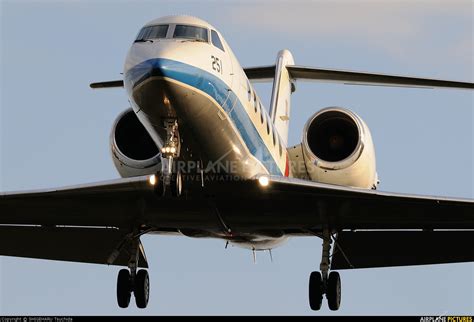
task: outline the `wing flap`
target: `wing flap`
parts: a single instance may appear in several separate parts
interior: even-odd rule
[[[127,233],[117,229],[93,228],[49,227],[0,226],[0,255],[31,258],[66,261],[101,264],[110,264],[124,266],[128,266],[128,253],[121,251],[112,263],[108,261],[113,252],[124,239]],[[139,267],[147,268],[148,264],[142,247],[140,247]]]
[[[474,231],[359,231],[355,232],[343,231],[337,235],[337,247],[335,247],[331,262],[331,269],[349,269],[404,266],[469,262],[474,261],[474,250],[471,245],[474,238]]]

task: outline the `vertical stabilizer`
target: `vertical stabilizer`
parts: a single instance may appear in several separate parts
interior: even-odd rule
[[[281,138],[282,143],[286,148],[288,141],[288,137],[290,114],[290,110],[291,102],[290,98],[293,86],[291,78],[286,66],[289,65],[294,65],[294,60],[292,54],[286,49],[278,52],[277,56],[275,74],[269,112],[272,120]]]

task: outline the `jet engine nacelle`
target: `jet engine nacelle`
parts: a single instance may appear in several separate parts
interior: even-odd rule
[[[304,127],[303,138],[301,146],[307,173],[310,179],[314,181],[333,184],[363,188],[376,188],[377,182],[375,152],[370,131],[365,123],[358,115],[351,111],[340,107],[329,107],[318,112],[309,119]]]
[[[140,122],[132,109],[127,109],[118,116],[113,125],[110,137],[110,141],[112,157],[115,166],[121,177],[130,177],[153,174],[161,170],[161,158],[158,148],[144,127]]]

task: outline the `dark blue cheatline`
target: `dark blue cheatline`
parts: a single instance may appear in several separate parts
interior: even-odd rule
[[[125,75],[125,86],[127,91],[131,91],[137,86],[149,77],[158,76],[167,77],[186,84],[206,93],[214,99],[225,111],[236,127],[252,155],[256,157],[267,169],[271,175],[283,175],[277,164],[260,136],[255,126],[246,112],[244,107],[234,92],[219,78],[203,70],[187,64],[172,60],[160,58],[145,61],[131,68]]]

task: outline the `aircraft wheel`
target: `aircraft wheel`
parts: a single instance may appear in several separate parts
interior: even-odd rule
[[[182,189],[182,177],[180,172],[176,172],[178,173],[173,174],[171,178],[170,186],[171,192],[173,197],[178,197],[181,195]]]
[[[130,273],[128,269],[121,269],[119,272],[117,282],[117,300],[119,307],[123,308],[127,308],[129,305],[131,296]]]
[[[339,309],[341,300],[341,281],[340,276],[338,272],[331,272],[329,275],[327,285],[327,291],[326,295],[328,303],[329,308],[334,311]]]
[[[318,271],[311,273],[309,281],[309,301],[311,309],[315,311],[320,310],[322,304],[323,294],[323,286],[321,273]]]
[[[150,290],[149,277],[148,272],[145,270],[139,270],[135,278],[135,284],[134,293],[137,307],[140,308],[146,308],[147,305],[149,300],[149,294]]]

